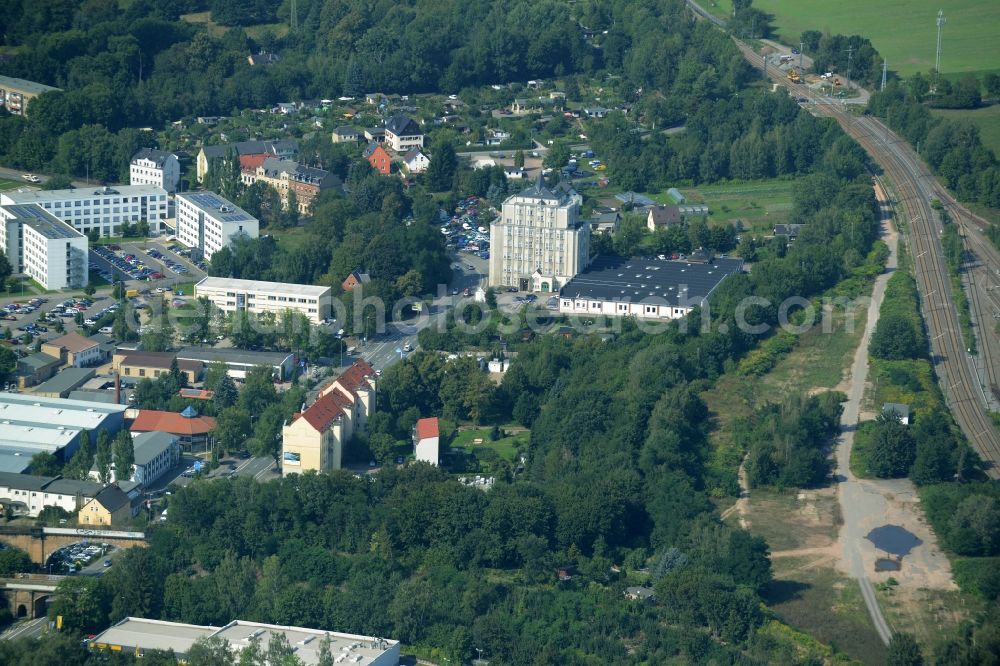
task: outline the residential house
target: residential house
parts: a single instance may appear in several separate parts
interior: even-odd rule
[[[360,271],[360,269],[356,269],[350,273],[341,285],[344,292],[350,292],[358,286],[360,285],[369,283],[371,279],[369,274]]]
[[[609,109],[602,107],[590,107],[584,108],[584,113],[587,117],[592,118],[603,118],[609,113]]]
[[[387,120],[385,126],[385,143],[393,150],[399,153],[404,153],[414,148],[423,148],[424,135],[417,123],[404,114],[396,114]]]
[[[363,135],[365,141],[371,143],[383,143],[385,140],[385,128],[369,128],[364,130]]]
[[[604,207],[595,207],[592,215],[589,221],[592,232],[602,234],[612,234],[617,231],[621,220],[621,215],[616,209]]]
[[[355,432],[365,432],[368,418],[375,404],[376,376],[374,369],[363,359],[359,359],[331,384],[321,391],[317,401],[296,415],[282,429],[282,475],[298,474],[310,470],[327,472],[341,467],[343,449]]]
[[[297,110],[296,104],[288,102],[290,103],[278,103],[272,110],[272,112],[283,115],[287,115],[295,113]]]
[[[77,368],[95,365],[103,359],[99,343],[76,332],[72,332],[41,344],[41,352],[55,358],[59,358],[61,362]]]
[[[682,223],[683,219],[678,206],[657,206],[650,208],[647,214],[647,228],[654,232],[658,229],[666,229]]]
[[[419,150],[415,148],[407,152],[403,159],[406,170],[411,174],[420,174],[427,170],[430,160]]]
[[[130,163],[130,185],[152,185],[165,189],[169,194],[177,191],[180,180],[180,165],[178,157],[171,152],[147,148],[142,148],[132,156]]]
[[[651,603],[655,601],[655,591],[651,588],[640,586],[629,586],[624,592],[625,597],[631,600],[636,600]]]
[[[789,243],[793,242],[798,236],[803,225],[799,224],[776,224],[773,229],[774,236],[785,236]]]
[[[382,175],[389,175],[391,171],[392,158],[389,152],[379,143],[370,143],[364,152],[364,156],[375,170]]]
[[[274,64],[280,61],[280,56],[275,53],[270,53],[262,50],[258,53],[248,55],[247,59],[249,66],[257,66],[270,64]]]
[[[124,491],[116,485],[112,484],[105,487],[91,499],[83,505],[78,514],[78,521],[79,525],[100,526],[120,525],[132,518],[132,501]]]
[[[210,436],[217,426],[217,422],[215,418],[207,416],[201,416],[192,407],[188,406],[180,413],[152,410],[140,410],[130,428],[133,435],[149,432],[158,432],[169,433],[177,438],[177,442],[184,451],[193,451],[200,447],[207,451]]]
[[[491,128],[486,130],[484,141],[485,145],[490,146],[499,145],[511,139],[511,134],[505,130],[501,129]]]
[[[281,159],[295,158],[298,151],[298,143],[292,139],[279,139],[277,140],[253,140],[233,143],[208,146],[203,146],[197,156],[196,168],[198,183],[202,182],[209,169],[212,160],[225,158],[231,151],[237,157],[252,155],[269,154]]]
[[[246,155],[239,156],[241,176],[240,174],[241,183],[245,185],[250,185],[258,180],[258,169],[260,169],[266,159],[275,157],[269,153],[264,153],[260,154]]]
[[[439,421],[436,417],[419,419],[415,426],[413,440],[414,438],[415,457],[417,461],[423,461],[435,466],[439,464],[440,455],[439,444],[440,440]]]
[[[341,126],[334,129],[331,136],[333,143],[358,143],[361,139],[361,135],[359,131],[352,127],[348,126]]]

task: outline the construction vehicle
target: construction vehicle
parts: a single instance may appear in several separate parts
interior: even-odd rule
[[[801,83],[801,78],[797,70],[793,68],[789,70],[787,74],[787,78],[793,83]]]

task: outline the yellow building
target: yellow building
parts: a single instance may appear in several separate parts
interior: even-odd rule
[[[126,522],[132,517],[131,500],[117,485],[109,485],[102,490],[92,499],[85,503],[78,513],[78,524],[83,525],[100,526],[119,525]]]
[[[156,379],[162,374],[169,373],[173,362],[178,355],[174,352],[155,352],[131,351],[116,353],[113,358],[113,369],[123,377]],[[205,365],[199,361],[185,360],[178,360],[177,365],[181,373],[185,375],[189,384],[197,382]]]
[[[322,391],[319,398],[308,408],[293,417],[292,421],[284,426],[282,434],[282,471],[284,475],[296,474],[311,470],[319,472],[327,472],[341,467],[343,448],[354,432],[364,432],[368,417],[375,401],[375,371],[365,360],[359,359],[330,385]]]

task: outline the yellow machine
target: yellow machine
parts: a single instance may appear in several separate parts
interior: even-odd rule
[[[794,68],[788,71],[787,78],[792,82],[797,84],[801,82],[801,78],[797,70]]]

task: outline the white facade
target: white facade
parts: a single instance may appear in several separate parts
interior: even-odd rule
[[[72,227],[37,205],[10,205],[0,207],[0,247],[8,258],[14,272],[26,274],[47,289],[81,288],[87,285],[89,275],[88,242],[86,237]]]
[[[148,222],[151,233],[160,233],[168,212],[167,192],[163,188],[150,185],[125,185],[112,188],[82,188],[67,190],[35,191],[11,191],[0,193],[0,205],[23,204],[37,204],[78,231],[85,233],[95,229],[102,237],[118,235],[122,223],[134,224],[143,221]]]
[[[435,436],[417,440],[415,450],[415,459],[418,461],[423,461],[435,466],[437,466],[439,461],[439,437]]]
[[[492,223],[489,268],[489,285],[494,286],[512,286],[522,290],[549,292],[557,291],[567,282],[587,266],[589,259],[589,226],[579,220],[579,196],[571,192],[554,192],[543,184],[540,177],[536,184],[509,198],[503,203],[501,217]]]
[[[162,188],[172,194],[177,191],[180,179],[180,164],[176,155],[163,151],[144,149],[135,154],[130,163],[130,185],[150,185]]]
[[[234,237],[244,234],[251,238],[257,238],[259,233],[259,224],[258,220],[219,195],[211,192],[182,193],[176,196],[176,220],[178,240],[189,247],[199,250],[206,261],[210,259],[214,253],[230,244]]]
[[[132,477],[128,480],[136,482],[148,487],[179,462],[181,457],[181,449],[178,437],[169,433],[153,431],[140,433],[133,436],[133,445],[135,458]],[[95,467],[90,470],[89,477],[95,481],[99,481],[99,473]],[[114,483],[119,480],[112,462],[110,483]]]
[[[693,307],[701,302],[678,306],[656,301],[652,299],[648,302],[625,302],[610,300],[587,299],[577,298],[560,298],[559,310],[560,314],[584,314],[614,316],[632,316],[645,319],[679,319],[687,315]]]
[[[99,484],[83,481],[68,480],[57,477],[41,477],[23,474],[0,473],[0,505],[10,508],[16,513],[36,518],[45,507],[51,506],[58,507],[70,513],[74,512],[81,508],[85,502],[93,498],[102,488]]]
[[[259,314],[267,312],[273,313],[277,316],[288,310],[305,315],[311,323],[318,324],[328,316],[331,304],[331,287],[212,277],[206,277],[195,285],[195,298],[206,297],[217,307],[225,312],[245,311]]]

